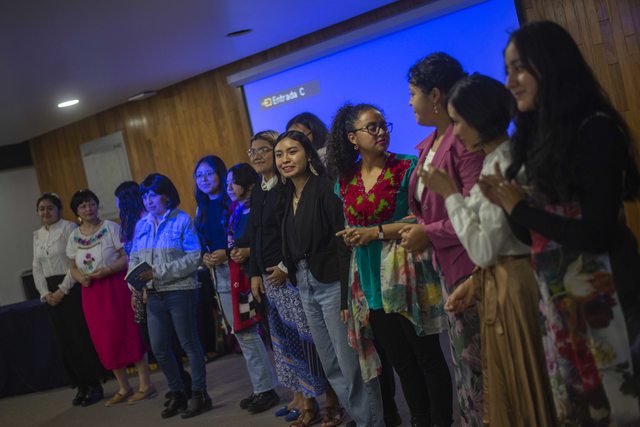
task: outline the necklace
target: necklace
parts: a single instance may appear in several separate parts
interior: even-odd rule
[[[310,175],[309,175],[302,186],[299,193],[297,193],[294,188],[293,201],[293,205],[294,213],[296,210],[301,197],[301,195],[310,177]]]

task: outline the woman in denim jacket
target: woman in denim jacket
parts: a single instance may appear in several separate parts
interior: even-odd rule
[[[206,391],[206,377],[204,355],[197,331],[197,283],[194,276],[201,260],[201,248],[193,222],[189,215],[177,208],[180,202],[178,192],[169,178],[160,174],[151,174],[145,178],[140,187],[140,193],[149,215],[139,221],[136,227],[129,263],[130,270],[144,260],[153,267],[146,278],[150,281],[147,285],[147,319],[152,349],[169,385],[170,396],[162,415],[164,419],[183,411],[182,418],[189,418],[211,409],[211,400]],[[192,398],[188,407],[185,387],[172,348],[172,329],[174,329],[188,358],[193,378]]]

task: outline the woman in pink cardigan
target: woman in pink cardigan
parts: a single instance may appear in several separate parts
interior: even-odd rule
[[[465,197],[477,181],[482,167],[483,155],[479,152],[473,153],[466,150],[464,146],[453,134],[453,125],[446,108],[446,94],[457,81],[466,75],[460,63],[449,55],[440,52],[432,54],[417,62],[409,71],[410,102],[418,124],[436,128],[417,147],[419,154],[419,162],[410,179],[409,190],[409,207],[418,220],[418,224],[407,225],[401,231],[402,245],[409,250],[429,252],[442,278],[443,292],[445,299],[457,286],[471,275],[474,265],[457,237],[448,216],[444,200],[441,196],[428,190],[418,177],[431,165],[446,170]],[[480,355],[479,322],[475,304],[460,314],[449,314],[449,335],[452,350],[457,392],[461,411],[461,422],[463,426],[481,427],[483,423],[482,414],[482,369]]]

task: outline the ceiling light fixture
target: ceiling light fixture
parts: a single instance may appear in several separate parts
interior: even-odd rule
[[[252,29],[241,29],[243,30],[234,31],[226,34],[227,37],[236,37],[247,34],[253,31]]]
[[[59,108],[63,108],[71,106],[79,103],[79,100],[77,99],[73,99],[75,100],[70,100],[63,102],[62,102],[57,105]]]
[[[129,97],[127,101],[139,101],[150,97],[155,95],[158,92],[154,91],[144,91],[139,93],[138,93]]]

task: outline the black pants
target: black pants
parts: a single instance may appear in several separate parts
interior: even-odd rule
[[[423,421],[428,425],[432,423],[447,426],[452,423],[452,382],[448,367],[440,346],[438,334],[418,337],[410,321],[401,315],[396,313],[387,314],[382,310],[370,310],[370,322],[376,339],[382,347],[400,378],[401,384],[412,418]]]
[[[81,387],[96,386],[100,384],[100,379],[105,377],[106,373],[99,359],[89,334],[82,308],[80,284],[76,284],[57,306],[48,306],[54,329],[59,341],[63,362],[74,387]],[[49,291],[54,293],[65,276],[61,275],[46,278]]]

